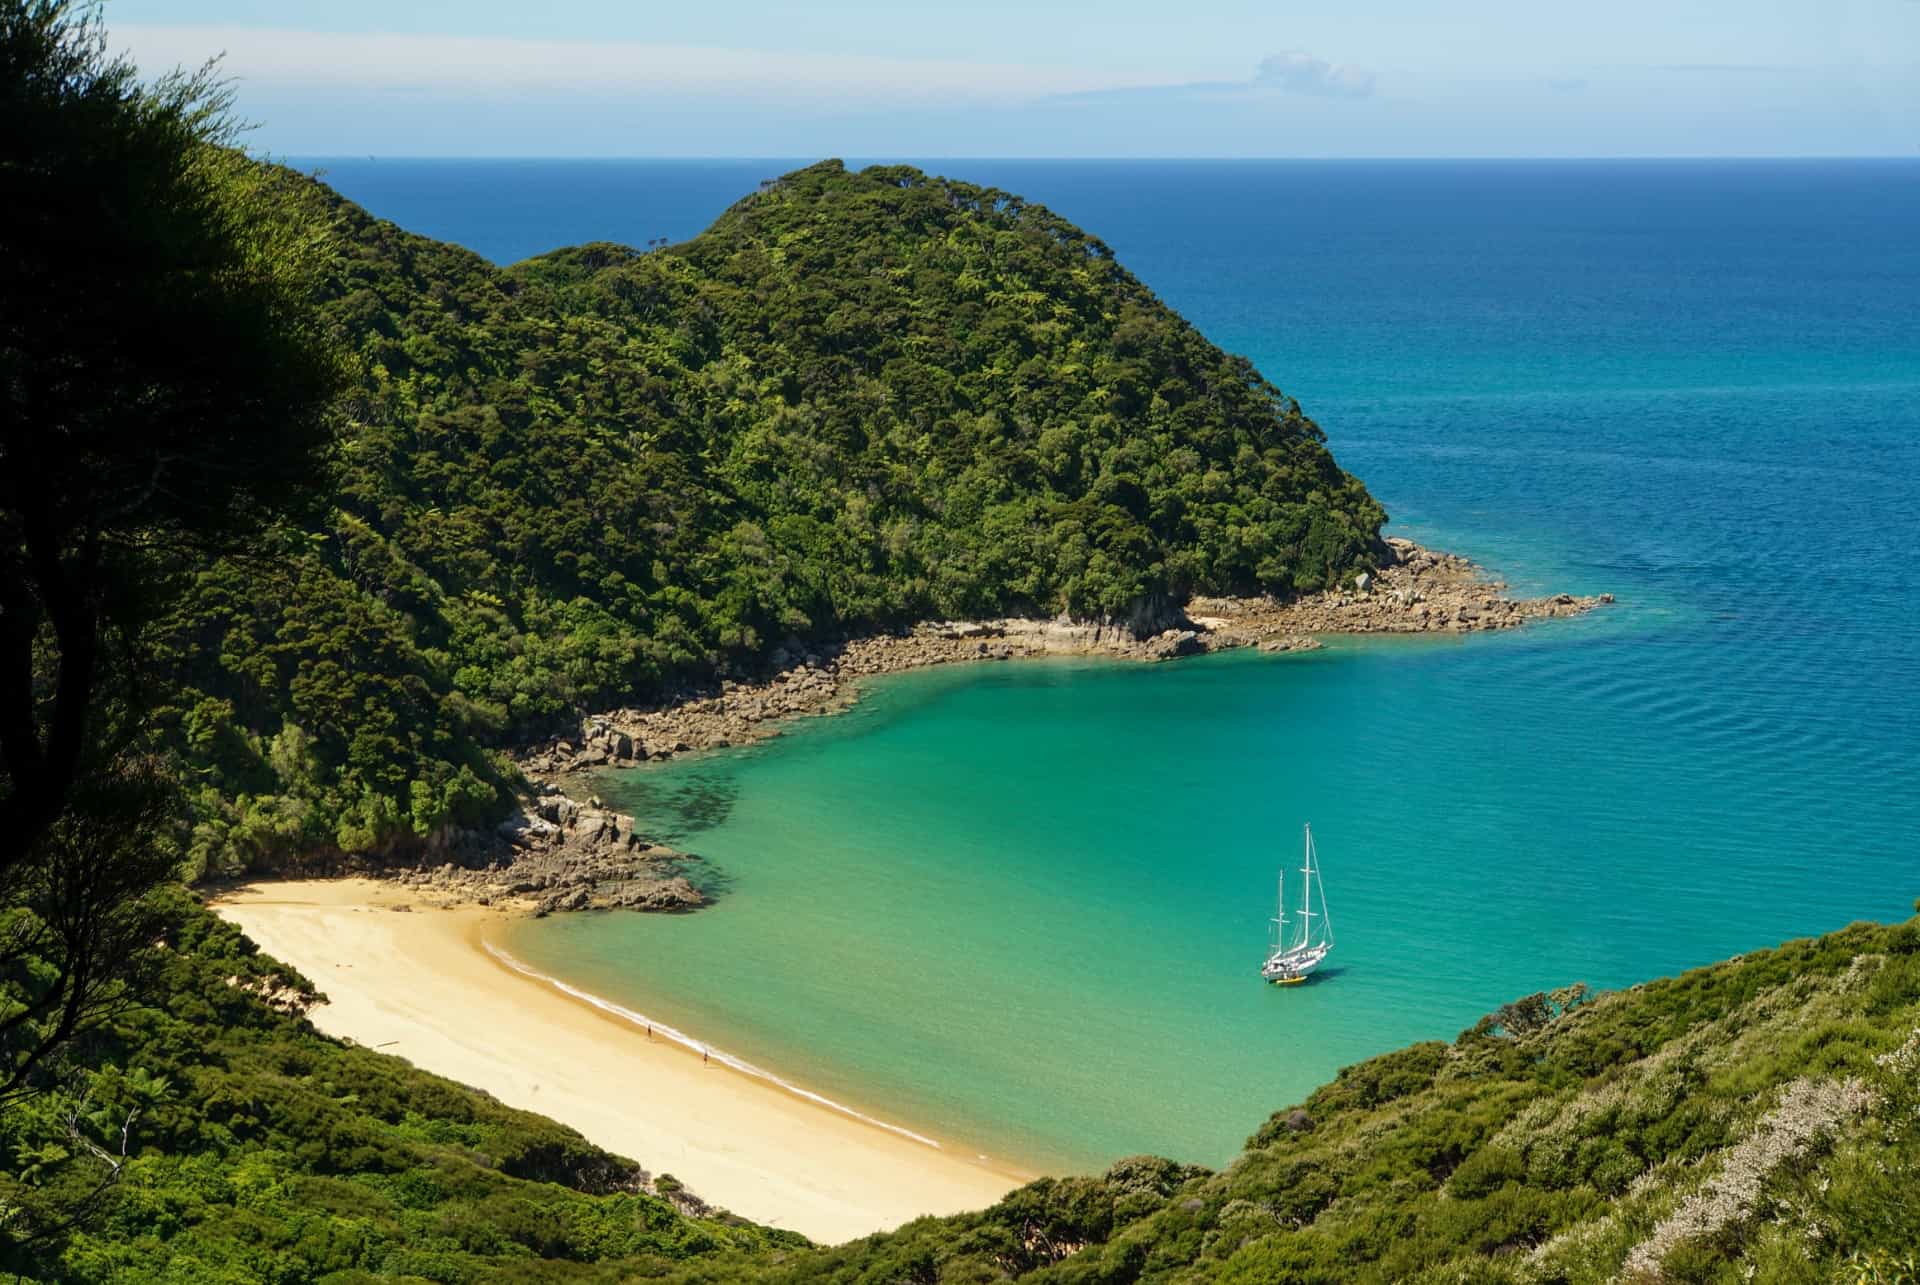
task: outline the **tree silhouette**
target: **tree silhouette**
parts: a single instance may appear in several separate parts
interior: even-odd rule
[[[102,677],[102,648],[134,627],[152,601],[156,575],[180,551],[232,549],[313,491],[344,372],[310,319],[306,281],[324,243],[301,222],[274,176],[237,153],[228,92],[207,67],[141,86],[132,63],[108,56],[96,11],[61,0],[0,0],[0,369],[0,759],[7,789],[0,799],[0,875],[58,818],[86,754],[88,717]]]
[[[141,751],[140,628],[187,557],[238,550],[271,523],[316,498],[344,369],[312,319],[310,275],[325,245],[283,177],[237,153],[228,92],[207,67],[142,86],[131,63],[108,56],[96,9],[59,0],[0,0],[0,682],[0,1105],[36,1087],[35,1069],[114,1002],[149,941],[142,899],[175,868],[166,834],[178,812],[167,766]]]

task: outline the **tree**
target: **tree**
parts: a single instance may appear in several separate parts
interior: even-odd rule
[[[108,55],[96,7],[63,0],[0,0],[0,762],[7,792],[0,799],[0,876],[22,859],[60,814],[87,757],[88,721],[104,677],[103,649],[136,627],[154,597],[155,578],[183,551],[231,551],[293,506],[313,498],[345,372],[313,320],[308,285],[326,243],[303,213],[298,192],[236,151],[230,93],[209,67],[142,85],[132,62]]]
[[[344,372],[311,309],[311,280],[326,242],[282,177],[236,152],[229,93],[208,67],[143,86],[132,63],[108,55],[97,9],[60,0],[0,0],[0,1106],[36,1089],[35,1068],[116,1003],[148,940],[142,902],[176,865],[166,832],[179,813],[167,767],[141,750],[140,628],[184,559],[240,550],[277,519],[317,499]]]

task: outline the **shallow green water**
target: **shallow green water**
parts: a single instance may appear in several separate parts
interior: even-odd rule
[[[773,745],[627,774],[617,796],[725,869],[731,884],[719,907],[691,917],[563,917],[524,925],[511,944],[519,956],[840,1100],[971,1148],[1036,1165],[1091,1167],[1139,1150],[1221,1163],[1268,1111],[1297,1100],[1341,1065],[1417,1038],[1448,1038],[1505,998],[1574,980],[1614,986],[1848,919],[1866,907],[1897,913],[1897,894],[1872,897],[1813,827],[1783,833],[1718,786],[1739,777],[1738,761],[1679,775],[1662,766],[1664,736],[1629,703],[1592,696],[1619,677],[1566,664],[1576,650],[1632,665],[1630,627],[1594,620],[1500,638],[1379,643],[1278,660],[1244,653],[1154,668],[1051,661],[938,671],[887,680],[851,715],[813,722]],[[1340,946],[1321,979],[1303,989],[1266,988],[1256,978],[1277,862],[1297,863],[1300,821],[1313,820]],[[1691,796],[1687,823],[1674,826],[1676,795]]]

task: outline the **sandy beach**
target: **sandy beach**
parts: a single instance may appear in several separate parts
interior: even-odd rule
[[[891,1132],[703,1058],[510,967],[487,951],[488,935],[504,925],[506,912],[476,907],[431,908],[406,888],[368,879],[258,882],[220,898],[215,908],[272,955],[302,970],[330,999],[309,1015],[320,1031],[406,1058],[422,1068],[483,1089],[503,1102],[557,1119],[654,1173],[671,1173],[706,1200],[746,1217],[832,1244],[893,1227],[922,1214],[945,1214],[986,1207],[1028,1176]]]

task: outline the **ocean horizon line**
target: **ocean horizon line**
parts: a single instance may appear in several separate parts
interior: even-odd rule
[[[471,161],[562,163],[740,163],[760,161],[784,164],[814,164],[831,158],[862,165],[968,161],[1045,164],[1332,164],[1452,165],[1457,164],[1559,164],[1580,165],[1631,164],[1905,163],[1920,164],[1920,153],[1744,154],[1495,155],[1419,156],[1200,156],[927,154],[912,156],[874,156],[836,152],[786,155],[714,154],[651,155],[647,154],[397,153],[289,152],[276,153],[280,159],[290,161],[367,160],[405,162]]]

